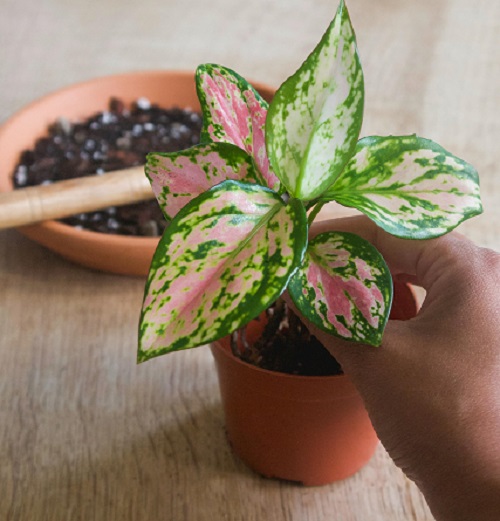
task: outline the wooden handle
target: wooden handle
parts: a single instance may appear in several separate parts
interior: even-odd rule
[[[45,220],[66,217],[76,213],[98,210],[110,206],[132,203],[154,198],[149,182],[144,173],[144,166],[103,174],[57,182],[52,184],[30,187],[0,194],[0,229],[31,224]]]

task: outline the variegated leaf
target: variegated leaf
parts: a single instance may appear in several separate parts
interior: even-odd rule
[[[293,276],[288,286],[288,290],[296,306],[306,318],[323,330],[345,339],[375,345],[380,344],[384,328],[388,318],[392,301],[392,279],[388,268],[379,252],[368,242],[356,235],[345,232],[327,232],[317,236],[310,241],[302,266]]]
[[[140,345],[137,360],[142,361],[167,352],[199,346],[227,335],[248,322],[269,306],[284,290],[292,273],[301,262],[307,245],[307,217],[302,202],[293,199],[287,206],[275,192],[261,186],[233,181],[225,181],[194,199],[183,208],[165,231],[153,259],[146,287],[140,326]]]
[[[258,184],[264,184],[263,179],[254,167],[251,157],[245,152],[234,145],[226,143],[209,143],[178,152],[172,153],[152,153],[148,155],[145,170],[152,186],[153,191],[167,219],[172,219],[182,207],[195,197],[217,184],[228,179],[252,182]]]
[[[280,182],[270,168],[265,146],[265,124],[268,108],[268,104],[260,95],[246,80],[230,69],[215,64],[205,64],[199,66],[196,72],[196,82],[199,100],[202,108],[204,124],[202,134],[202,141],[218,141],[231,143],[246,151],[252,156],[268,187],[277,190]]]
[[[267,150],[272,167],[291,195],[303,200],[315,199],[332,184],[354,151],[361,127],[364,101],[364,86],[362,70],[356,46],[355,37],[346,8],[341,0],[336,16],[318,45],[295,74],[288,79],[278,90],[269,109],[266,127]]]
[[[449,231],[465,220],[483,212],[479,192],[479,181],[477,172],[470,164],[456,157],[437,144],[430,140],[411,135],[410,136],[368,137],[359,141],[356,152],[341,175],[324,196],[325,199],[335,200],[343,205],[357,208],[388,232],[401,238],[425,239],[439,236]]]

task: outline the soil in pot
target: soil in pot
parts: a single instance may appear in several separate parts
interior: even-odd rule
[[[188,148],[199,143],[202,121],[200,113],[186,109],[165,109],[151,103],[145,98],[140,98],[129,107],[118,98],[111,98],[107,111],[99,112],[80,122],[74,122],[61,118],[49,127],[47,135],[37,140],[33,149],[23,151],[13,174],[14,187],[19,188],[90,175],[100,175],[111,171],[144,164],[147,152],[172,152]],[[83,213],[60,220],[61,222],[80,228],[103,233],[139,236],[159,236],[167,224],[155,199],[141,203],[109,208],[94,212]]]
[[[302,376],[328,376],[344,374],[338,362],[326,349],[315,336],[311,334],[299,317],[291,310],[283,300],[279,299],[259,317],[263,324],[262,334],[256,338],[244,328],[234,332],[231,336],[231,350],[234,355],[245,362],[267,370]],[[395,296],[390,316],[391,320],[404,320],[412,318],[417,312],[417,306],[415,296],[410,286],[395,279],[394,284]]]
[[[263,322],[263,330],[261,335],[255,339],[248,335],[245,327],[231,334],[231,349],[233,354],[245,362],[267,370],[297,375],[310,376],[322,376],[342,374],[341,366],[337,361],[309,331],[302,321],[287,305],[283,300],[279,299],[276,303],[270,306],[260,318]]]

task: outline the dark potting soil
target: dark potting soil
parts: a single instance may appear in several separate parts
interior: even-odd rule
[[[246,362],[261,368],[289,374],[308,376],[322,376],[342,374],[342,368],[335,358],[331,355],[315,336],[311,335],[307,328],[296,314],[291,311],[284,301],[280,300],[266,311],[266,322],[261,336],[253,343],[247,341],[246,327],[236,331],[231,338],[231,347],[233,354]]]
[[[101,175],[107,172],[144,164],[148,152],[175,152],[199,143],[202,121],[199,112],[177,108],[165,109],[149,102],[146,98],[140,98],[129,107],[117,98],[111,98],[108,110],[97,113],[82,122],[71,122],[62,117],[49,127],[47,136],[38,139],[33,149],[23,151],[13,174],[14,188],[20,188],[91,175]],[[157,236],[163,233],[166,223],[156,199],[130,205],[111,207],[98,211],[79,214],[60,220],[66,224],[98,232],[124,235]]]

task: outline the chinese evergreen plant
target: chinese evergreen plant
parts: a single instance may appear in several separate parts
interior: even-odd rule
[[[172,154],[149,154],[145,170],[169,224],[154,255],[146,287],[140,326],[139,362],[172,351],[195,347],[222,338],[251,321],[287,290],[300,313],[323,330],[348,340],[379,346],[392,302],[392,278],[382,257],[372,245],[354,234],[328,231],[308,241],[308,228],[323,204],[332,201],[360,210],[386,231],[400,238],[425,239],[440,236],[482,211],[476,169],[432,141],[414,135],[359,138],[364,104],[364,81],[353,29],[343,0],[323,38],[301,67],[279,87],[270,107],[244,78],[223,66],[207,64],[196,69],[196,84],[205,123],[200,146]]]

